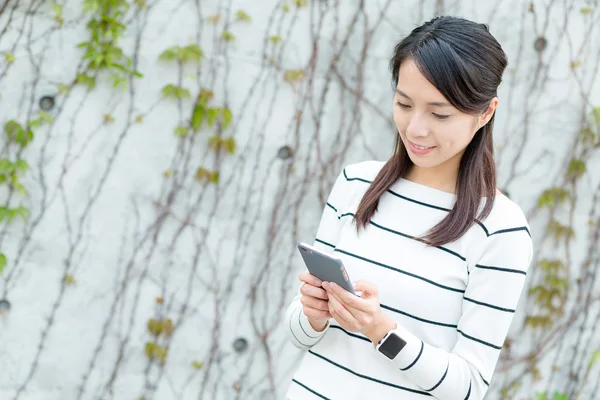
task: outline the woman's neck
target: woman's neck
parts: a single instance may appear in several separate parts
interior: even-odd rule
[[[410,168],[408,172],[404,177],[407,180],[449,193],[456,194],[456,184],[458,176],[458,170],[455,168],[450,168],[443,164],[439,166],[430,168],[424,168],[414,165]]]

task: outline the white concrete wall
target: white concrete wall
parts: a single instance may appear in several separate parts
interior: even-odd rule
[[[578,139],[587,119],[597,142],[598,126],[589,113],[600,105],[598,4],[590,1],[533,1],[533,12],[526,1],[363,1],[306,0],[307,7],[297,8],[294,1],[146,0],[146,7],[131,6],[123,20],[128,29],[118,43],[144,77],[132,80],[126,88],[112,89],[107,73],[100,73],[93,91],[72,83],[83,67],[77,44],[90,38],[81,1],[64,0],[59,27],[54,7],[42,0],[12,0],[0,5],[0,123],[14,120],[23,125],[39,116],[39,98],[54,95],[53,121],[35,129],[33,142],[23,149],[2,137],[0,158],[27,160],[30,169],[21,177],[28,194],[12,193],[6,184],[0,184],[0,205],[11,209],[21,204],[31,211],[26,221],[0,222],[0,251],[8,260],[0,278],[0,297],[12,306],[0,319],[0,399],[280,399],[302,353],[289,345],[280,318],[297,285],[296,276],[302,265],[294,244],[312,240],[330,184],[345,164],[370,159],[386,159],[392,152],[391,86],[387,63],[395,42],[437,11],[485,21],[508,53],[510,64],[501,89],[495,134],[500,185],[529,215],[539,260],[561,258],[568,269],[558,274],[572,281],[563,316],[553,317],[554,325],[545,332],[522,326],[523,317],[540,313],[532,297],[525,296],[488,398],[499,399],[502,386],[511,386],[506,398],[523,398],[545,390],[576,394],[598,340],[598,232],[600,221],[595,207],[600,175],[597,147],[585,150]],[[189,124],[195,100],[203,87],[215,92],[211,104],[232,110],[232,125],[221,131],[219,124],[179,139],[172,133],[177,126]],[[148,319],[171,318],[175,326],[171,337],[160,336],[157,345],[170,347],[164,365],[147,360],[145,343],[156,340],[147,330]],[[196,43],[205,56],[178,69],[174,62],[160,62],[158,56],[169,47]],[[569,189],[574,200],[552,210],[536,208],[540,193],[553,186]],[[544,233],[551,218],[575,229],[575,238],[566,241],[558,230],[559,242]],[[215,134],[236,139],[235,153],[213,152],[207,141]],[[564,179],[571,158],[585,158],[587,172],[575,183]],[[188,89],[192,97],[180,101],[160,97],[163,86],[176,83]],[[219,184],[199,183],[194,177],[199,167],[220,172]],[[599,367],[591,368],[582,398],[591,399]],[[544,282],[547,274],[536,265],[529,276],[528,289]],[[286,70],[303,70],[304,78],[294,85],[284,80]],[[295,157],[284,161],[277,156],[281,146],[290,146]],[[533,45],[538,35],[547,37],[547,49],[537,53]],[[236,21],[236,11],[242,9],[252,18],[251,22]],[[236,353],[233,342],[242,337],[248,346]],[[220,39],[224,29],[236,35],[233,42]],[[533,351],[538,369],[527,368]],[[280,44],[268,39],[280,35]]]

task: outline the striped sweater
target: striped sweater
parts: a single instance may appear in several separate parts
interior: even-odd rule
[[[397,324],[403,339],[408,343],[393,361],[375,350],[373,344],[363,335],[346,331],[332,319],[324,332],[314,332],[303,312],[298,293],[287,309],[285,322],[292,343],[306,352],[290,384],[286,397],[290,400],[317,399],[400,399],[481,400],[485,396],[524,286],[527,271],[532,259],[533,247],[528,224],[520,208],[505,196],[498,195],[489,217],[473,225],[459,240],[440,247],[431,247],[412,239],[422,235],[444,218],[455,203],[455,195],[402,179],[396,182],[380,199],[379,206],[368,227],[357,235],[352,219],[364,193],[382,167],[384,162],[368,161],[348,166],[340,173],[329,195],[313,245],[342,259],[351,280],[366,280],[378,286],[381,307]]]

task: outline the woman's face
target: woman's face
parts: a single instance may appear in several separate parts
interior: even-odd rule
[[[408,59],[400,65],[398,83],[394,100],[393,117],[399,133],[410,158],[415,166],[423,168],[443,167],[454,168],[458,171],[460,160],[466,148],[480,127],[489,121],[497,104],[497,98],[493,99],[488,109],[480,116],[475,116],[461,112],[450,104],[445,98],[421,73],[412,59]]]

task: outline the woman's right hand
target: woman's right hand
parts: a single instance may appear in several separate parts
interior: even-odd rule
[[[322,331],[331,317],[329,312],[327,292],[321,287],[322,282],[307,271],[302,271],[298,277],[303,283],[300,289],[301,295],[301,302],[303,306],[303,312],[307,317],[309,322],[315,331]]]

